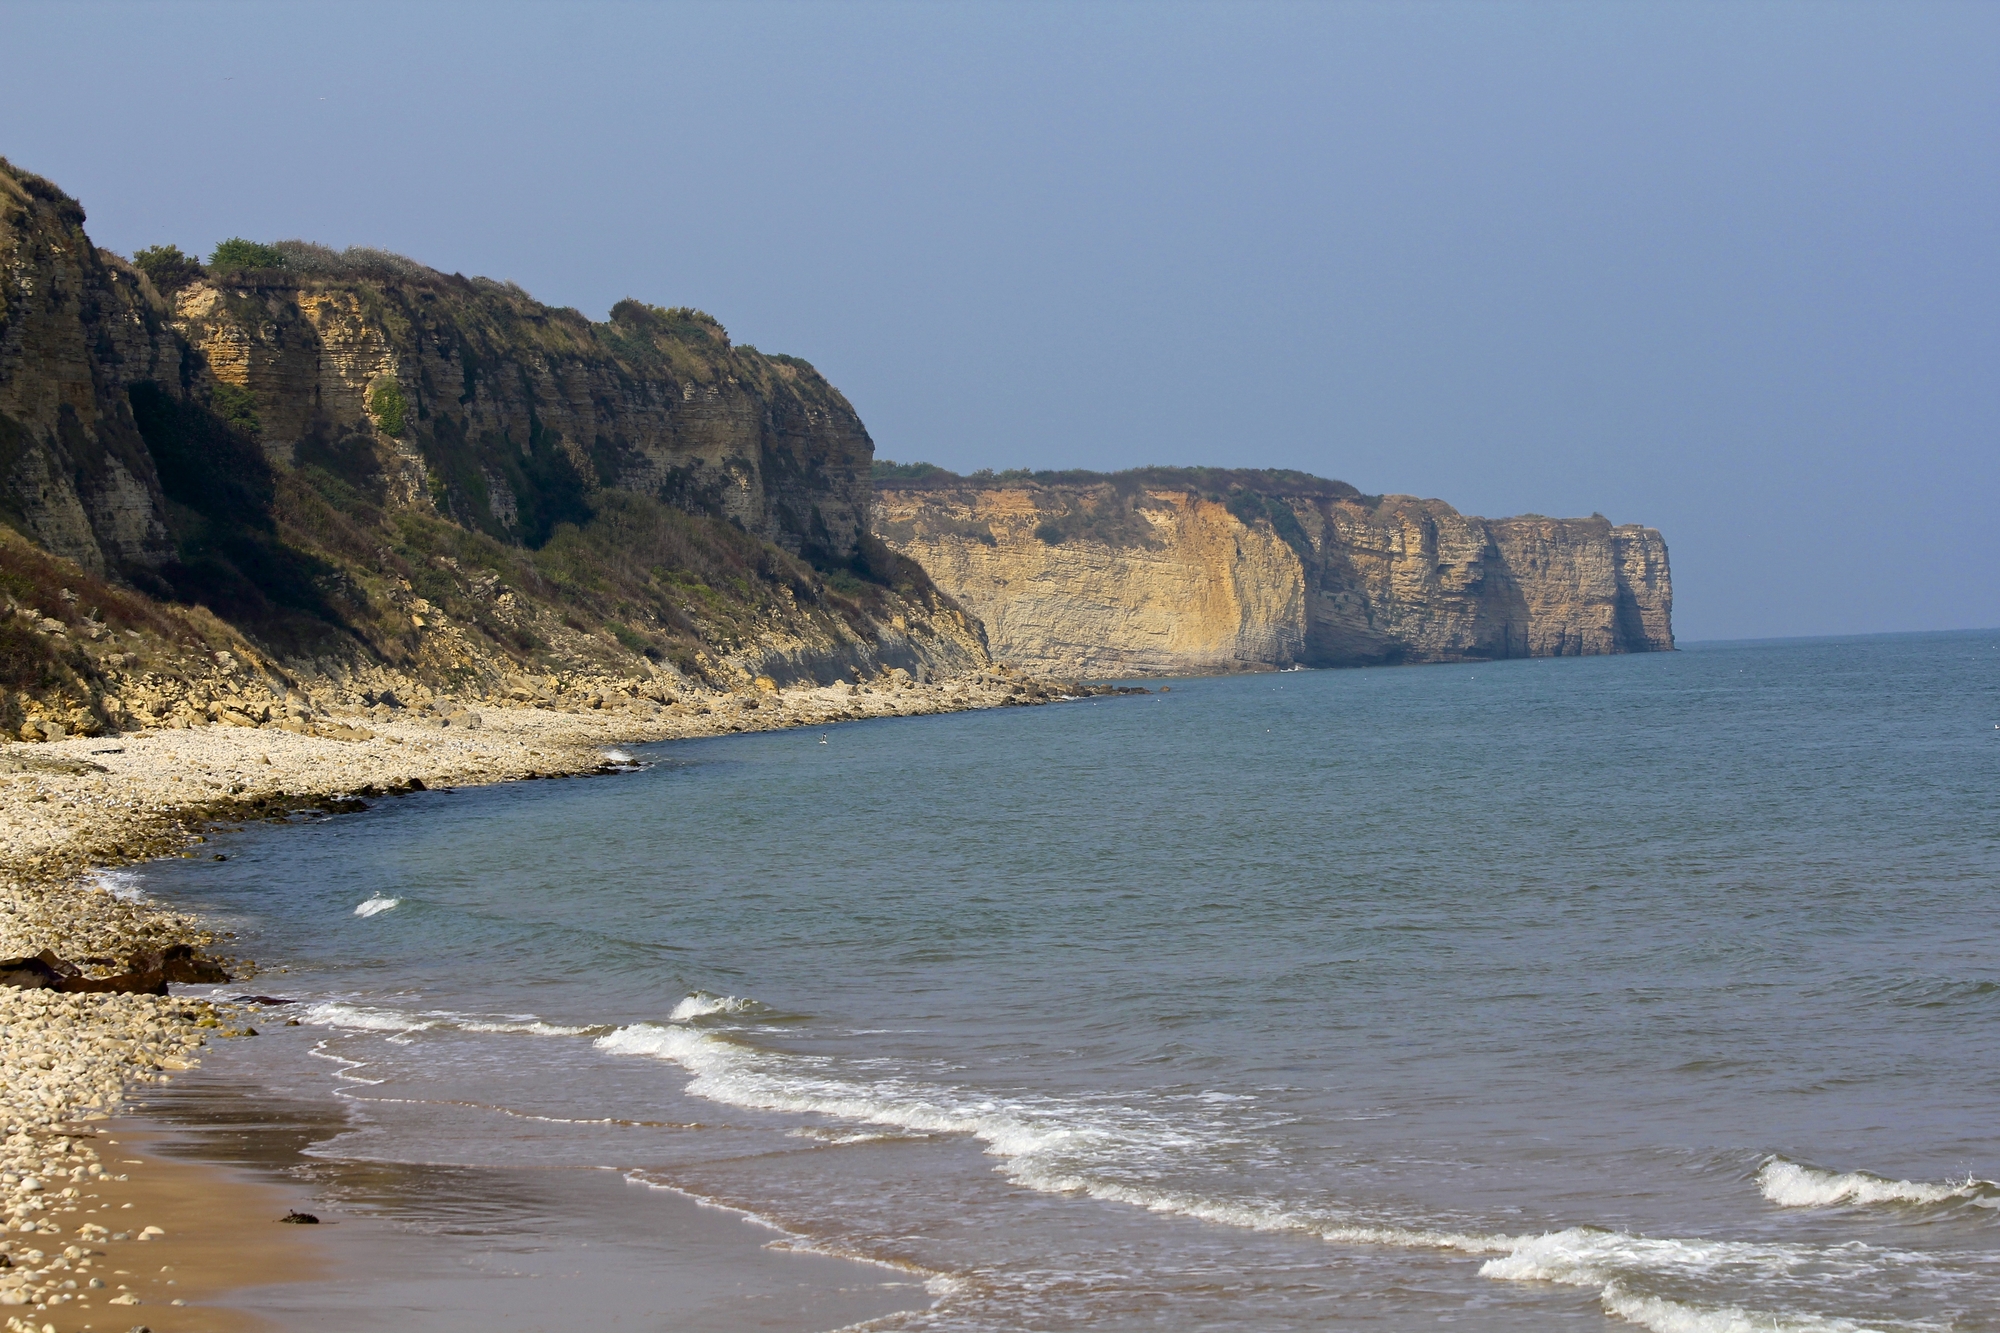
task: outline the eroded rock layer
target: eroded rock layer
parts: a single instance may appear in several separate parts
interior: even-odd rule
[[[719,322],[698,311],[621,301],[603,323],[537,302],[513,285],[443,273],[383,252],[233,242],[256,266],[142,251],[139,267],[91,245],[82,208],[51,183],[0,160],[0,521],[40,550],[0,541],[0,732],[116,725],[131,686],[75,654],[166,606],[209,613],[222,624],[168,615],[161,652],[189,662],[146,684],[164,708],[201,700],[177,685],[213,647],[254,648],[290,691],[495,697],[536,690],[643,693],[873,677],[897,668],[926,681],[976,671],[989,663],[979,625],[867,531],[872,442],[849,402],[805,361],[734,345]],[[115,656],[150,655],[136,640]]]
[[[1036,671],[1096,677],[1672,650],[1671,585],[1665,544],[1657,530],[1602,519],[1476,518],[1439,501],[1400,496],[1368,497],[1341,483],[1284,474],[1159,471],[1078,480],[878,479],[876,529],[892,548],[921,563],[942,588],[984,621],[995,658]]]

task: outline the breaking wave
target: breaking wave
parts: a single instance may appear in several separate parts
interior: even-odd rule
[[[100,869],[91,873],[89,880],[93,887],[122,902],[139,903],[146,901],[147,897],[143,889],[140,875],[136,871],[117,869]]]
[[[356,906],[353,914],[359,917],[370,917],[393,909],[400,904],[401,899],[376,895]]]
[[[666,1024],[641,1023],[605,1032],[593,1044],[607,1053],[655,1058],[678,1065],[690,1076],[689,1093],[745,1109],[823,1115],[911,1134],[966,1134],[982,1142],[1002,1173],[1024,1187],[1051,1193],[1071,1193],[1250,1230],[1299,1232],[1337,1244],[1436,1250],[1487,1256],[1479,1272],[1494,1281],[1541,1282],[1595,1289],[1606,1313],[1657,1333],[1861,1333],[1871,1327],[1830,1315],[1670,1298],[1653,1290],[1664,1283],[1700,1289],[1731,1281],[1798,1290],[1817,1280],[1882,1276],[1927,1262],[1921,1255],[1856,1244],[1837,1247],[1651,1238],[1592,1228],[1573,1228],[1537,1235],[1482,1234],[1367,1217],[1345,1210],[1257,1197],[1210,1197],[1155,1184],[1178,1163],[1198,1170],[1224,1128],[1110,1102],[994,1096],[901,1077],[857,1078],[828,1058],[771,1051],[731,1031],[687,1026],[694,1017],[751,1012],[756,1002],[700,994],[683,1001]],[[875,1134],[807,1131],[829,1143],[870,1141]]]
[[[549,1023],[533,1015],[470,1016],[448,1011],[413,1013],[391,1008],[367,1006],[332,1000],[307,1006],[302,1015],[304,1021],[319,1026],[399,1034],[431,1030],[454,1030],[478,1033],[520,1033],[543,1036],[582,1036],[606,1032],[605,1026],[574,1026]]]
[[[1863,1171],[1837,1173],[1774,1155],[1764,1160],[1755,1179],[1764,1197],[1778,1206],[1800,1208],[1883,1205],[1931,1205],[1968,1200],[1989,1207],[2000,1206],[2000,1185],[1969,1176],[1962,1181],[1930,1182],[1891,1179]]]

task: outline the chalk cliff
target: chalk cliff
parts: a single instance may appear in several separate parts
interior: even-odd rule
[[[1589,519],[1471,518],[1439,500],[1363,495],[1349,485],[1290,473],[1161,468],[1113,475],[1047,474],[963,478],[890,464],[877,481],[875,528],[892,548],[923,564],[940,586],[984,621],[995,658],[1045,673],[1105,676],[1662,651],[1672,649],[1671,585],[1665,543],[1656,529]]]

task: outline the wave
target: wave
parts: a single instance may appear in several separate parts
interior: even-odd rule
[[[442,1029],[481,1033],[520,1033],[545,1036],[581,1036],[605,1033],[606,1026],[572,1026],[549,1023],[533,1015],[471,1017],[450,1011],[407,1012],[391,1008],[371,1007],[332,1000],[307,1006],[301,1017],[314,1025],[397,1034]]]
[[[1600,1301],[1606,1312],[1654,1333],[1875,1333],[1869,1327],[1843,1318],[1800,1313],[1780,1313],[1749,1309],[1734,1305],[1706,1305],[1632,1293],[1617,1283],[1610,1283],[1601,1294]]]
[[[1963,1181],[1929,1182],[1890,1179],[1864,1171],[1838,1173],[1772,1155],[1761,1164],[1756,1179],[1764,1198],[1780,1206],[1799,1208],[1895,1204],[1910,1205],[1932,1205],[1964,1200],[1990,1207],[2000,1206],[2000,1184],[1967,1176]]]
[[[140,875],[136,871],[117,869],[98,869],[88,877],[92,887],[120,901],[130,903],[141,903],[147,900]]]
[[[1582,1227],[1515,1239],[1508,1254],[1481,1264],[1481,1276],[1507,1281],[1537,1281],[1597,1290],[1604,1311],[1655,1333],[1875,1333],[1888,1327],[1915,1329],[1935,1326],[1897,1321],[1879,1325],[1809,1311],[1751,1309],[1735,1304],[1671,1298],[1637,1289],[1664,1281],[1695,1287],[1711,1286],[1720,1280],[1747,1279],[1793,1288],[1824,1288],[1841,1279],[1882,1277],[1927,1264],[1927,1256],[1854,1243],[1830,1248],[1810,1245],[1639,1237],[1621,1232]]]
[[[1795,1289],[1810,1279],[1865,1279],[1927,1263],[1923,1256],[1859,1244],[1834,1247],[1652,1238],[1593,1228],[1575,1228],[1535,1235],[1484,1234],[1359,1215],[1354,1210],[1257,1197],[1212,1197],[1153,1184],[1178,1162],[1200,1170],[1229,1129],[1221,1123],[1166,1116],[1113,1102],[994,1096],[895,1076],[863,1081],[823,1057],[782,1053],[753,1045],[734,1032],[687,1026],[687,1018],[751,1011],[755,1002],[699,995],[677,1006],[675,1022],[619,1027],[595,1039],[597,1050],[669,1061],[689,1073],[688,1093],[746,1109],[822,1115],[919,1134],[966,1134],[983,1143],[1000,1171],[1021,1186],[1047,1193],[1070,1193],[1249,1230],[1299,1232],[1336,1244],[1432,1250],[1491,1256],[1479,1268],[1485,1278],[1595,1288],[1606,1313],[1657,1333],[1863,1333],[1866,1326],[1823,1314],[1673,1299],[1650,1290],[1663,1281],[1702,1288],[1726,1280]],[[870,1141],[875,1135],[807,1131],[828,1143]]]
[[[1679,1298],[1685,1289],[1710,1290],[1719,1283],[1788,1290],[1907,1274],[1926,1257],[1855,1242],[1837,1247],[1647,1237],[1584,1226],[1532,1235],[1493,1234],[1421,1225],[1344,1208],[1253,1196],[1215,1197],[1157,1183],[1177,1169],[1212,1172],[1215,1152],[1237,1132],[1212,1109],[1164,1114],[1110,1098],[1003,1097],[897,1075],[868,1079],[832,1058],[775,1051],[752,1043],[737,1029],[701,1020],[776,1013],[754,1000],[699,992],[677,1003],[669,1021],[608,1028],[558,1025],[532,1015],[470,1016],[438,1011],[419,1014],[336,1001],[313,1005],[304,1014],[313,1023],[400,1036],[432,1028],[591,1038],[597,1051],[671,1062],[689,1075],[687,1093],[745,1109],[826,1116],[887,1129],[885,1133],[812,1127],[792,1132],[834,1146],[938,1134],[965,1134],[984,1144],[1000,1172],[1022,1187],[1051,1194],[1073,1194],[1252,1231],[1300,1233],[1335,1244],[1484,1255],[1479,1273],[1488,1279],[1596,1289],[1604,1312],[1653,1333],[1869,1333],[1874,1326],[1800,1310],[1764,1310]],[[1768,1198],[1799,1204],[1886,1200],[1933,1202],[1990,1184],[1922,1185],[1853,1173],[1841,1176],[1773,1157],[1758,1174]],[[1661,1283],[1672,1283],[1676,1296],[1658,1294]]]
[[[703,991],[698,991],[681,1000],[669,1015],[668,1022],[685,1023],[695,1019],[720,1015],[745,1015],[774,1016],[774,1011],[757,1001],[731,996],[723,996]]]
[[[401,899],[382,896],[375,896],[354,907],[354,915],[365,918],[394,909],[400,904]]]

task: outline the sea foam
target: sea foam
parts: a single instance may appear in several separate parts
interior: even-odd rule
[[[1764,1197],[1778,1206],[1798,1208],[1883,1205],[1933,1205],[1960,1200],[2000,1203],[2000,1185],[1968,1176],[1960,1182],[1929,1182],[1892,1179],[1864,1171],[1837,1173],[1773,1155],[1765,1160],[1755,1178]]]
[[[376,895],[354,907],[354,915],[361,917],[370,917],[393,909],[400,904],[401,899]]]
[[[823,1115],[916,1132],[967,1134],[984,1144],[1002,1172],[1021,1186],[1048,1193],[1070,1193],[1249,1230],[1301,1232],[1334,1243],[1487,1255],[1480,1274],[1499,1281],[1540,1282],[1595,1289],[1606,1313],[1657,1333],[1862,1333],[1866,1325],[1802,1310],[1764,1310],[1667,1298],[1647,1290],[1663,1281],[1700,1287],[1726,1275],[1791,1287],[1804,1275],[1881,1276],[1927,1265],[1925,1256],[1856,1243],[1837,1247],[1646,1237],[1585,1226],[1536,1235],[1479,1234],[1364,1217],[1339,1208],[1256,1197],[1211,1197],[1155,1184],[1178,1158],[1196,1165],[1216,1143],[1217,1126],[1193,1124],[1126,1105],[989,1095],[900,1077],[866,1080],[849,1076],[833,1060],[766,1050],[733,1033],[686,1026],[688,1019],[750,1010],[755,1002],[703,995],[683,1001],[668,1024],[643,1023],[612,1030],[594,1041],[600,1051],[669,1060],[690,1074],[689,1093],[742,1108]]]
[[[731,996],[720,996],[705,992],[696,992],[681,1000],[671,1012],[668,1021],[674,1023],[684,1023],[697,1018],[723,1014],[743,1014],[759,1011],[764,1007],[754,1001]]]
[[[100,869],[91,873],[90,880],[92,886],[120,901],[131,903],[145,902],[146,898],[139,874],[133,870],[113,869]]]
[[[1799,1310],[1764,1310],[1670,1298],[1634,1289],[1664,1281],[1697,1288],[1723,1276],[1749,1277],[1793,1287],[1803,1280],[1884,1275],[1926,1265],[1923,1255],[1857,1244],[1829,1248],[1808,1245],[1644,1237],[1583,1226],[1514,1240],[1509,1253],[1481,1264],[1481,1276],[1508,1281],[1536,1281],[1597,1290],[1604,1311],[1655,1333],[1871,1333],[1870,1327],[1845,1318]]]

